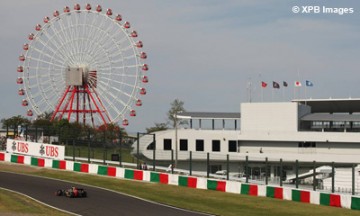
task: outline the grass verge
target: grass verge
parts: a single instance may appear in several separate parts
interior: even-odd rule
[[[0,215],[7,215],[11,216],[22,215],[20,216],[29,215],[45,215],[64,216],[69,214],[66,214],[46,206],[39,203],[27,197],[20,194],[15,193],[6,190],[0,189]]]
[[[210,213],[216,215],[230,216],[245,215],[253,216],[262,215],[272,216],[293,215],[297,216],[320,215],[349,216],[360,215],[360,211],[351,210],[332,207],[307,204],[297,202],[281,200],[263,197],[255,197],[238,194],[225,193],[221,192],[188,188],[169,185],[158,184],[124,180],[107,177],[102,177],[94,175],[80,174],[67,171],[60,171],[42,168],[36,168],[22,165],[18,165],[6,163],[0,163],[0,170],[43,176],[71,181],[93,185],[110,189],[157,202],[192,210]]]

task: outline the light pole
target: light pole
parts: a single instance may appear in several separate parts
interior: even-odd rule
[[[176,111],[175,116],[175,165],[173,166],[177,167],[178,157],[178,136],[177,131],[178,133],[177,129],[178,131],[178,121],[177,114],[178,114]]]

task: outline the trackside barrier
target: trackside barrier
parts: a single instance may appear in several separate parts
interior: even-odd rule
[[[27,165],[39,167],[44,167],[62,170],[93,174],[101,176],[107,176],[116,178],[127,179],[180,186],[199,189],[204,189],[232,193],[254,196],[261,196],[278,199],[289,200],[297,202],[308,203],[320,205],[360,210],[360,197],[347,194],[330,194],[317,191],[310,191],[290,188],[265,185],[248,184],[232,181],[228,181],[198,177],[177,175],[178,174],[159,173],[151,171],[147,171],[110,166],[82,163],[70,161],[33,157],[0,152],[0,161]]]

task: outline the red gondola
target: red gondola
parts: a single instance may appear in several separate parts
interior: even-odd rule
[[[131,110],[130,112],[130,116],[135,117],[136,115],[136,111],[135,110]]]
[[[53,15],[54,17],[58,17],[59,15],[59,11],[55,10],[53,13]]]
[[[80,10],[80,4],[75,4],[74,6],[74,10]]]
[[[146,93],[146,89],[145,88],[141,88],[140,90],[140,94],[143,95],[147,94]]]
[[[32,110],[28,110],[27,112],[27,116],[33,116],[33,114]]]
[[[112,9],[109,8],[109,10],[108,8],[106,13],[109,17],[110,16],[114,13],[112,13]]]
[[[32,33],[30,33],[28,37],[30,39],[28,40],[33,40],[34,38],[34,34]]]
[[[144,71],[148,71],[149,69],[148,65],[147,64],[143,64],[142,67],[143,72]]]
[[[28,50],[29,49],[29,45],[28,44],[24,44],[23,46],[23,50]]]
[[[39,24],[37,24],[35,28],[36,31],[40,31],[41,29],[41,25]]]
[[[18,66],[17,68],[17,72],[23,72],[23,66]]]
[[[46,17],[43,18],[44,23],[48,23],[50,19],[47,15]]]
[[[17,80],[17,84],[23,84],[23,79],[20,77],[18,77]]]
[[[25,56],[24,55],[20,55],[19,58],[20,61],[25,61]]]
[[[142,106],[142,102],[139,98],[136,102],[136,106]]]
[[[63,11],[66,13],[69,13],[70,12],[70,8],[67,6],[65,6]]]
[[[136,37],[138,36],[137,32],[135,30],[131,32],[130,35],[130,36],[135,38]]]
[[[123,26],[123,27],[127,29],[130,28],[130,22],[126,21]]]
[[[116,21],[122,21],[122,17],[119,13],[115,18]]]
[[[28,101],[25,99],[23,99],[22,102],[22,106],[28,106]]]
[[[143,76],[142,81],[144,83],[148,83],[148,81],[149,81],[147,76]]]
[[[18,95],[22,96],[26,94],[25,93],[24,89],[19,89],[18,91]]]
[[[122,122],[123,127],[124,126],[128,126],[129,124],[128,120],[126,119],[125,118]]]
[[[136,47],[141,48],[143,47],[143,45],[142,41],[138,41],[135,43]]]
[[[96,11],[99,12],[103,11],[102,10],[102,7],[99,5],[96,6]]]
[[[91,6],[88,2],[86,5],[86,10],[91,10]]]
[[[147,54],[145,52],[141,52],[140,55],[141,60],[142,59],[146,59],[147,58]]]

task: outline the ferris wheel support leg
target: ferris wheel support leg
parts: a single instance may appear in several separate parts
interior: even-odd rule
[[[70,108],[68,114],[68,121],[70,121],[71,115],[73,111],[73,104],[75,95],[78,91],[78,87],[74,87],[70,98]]]
[[[97,93],[95,90],[96,89],[93,90],[97,98],[100,103],[100,104],[105,112],[107,119],[108,117],[109,122],[111,122],[110,116],[109,116],[107,111],[104,106]]]
[[[76,99],[77,99],[76,102],[76,122],[79,122],[79,90],[77,86]]]
[[[94,118],[92,110],[91,112],[92,109],[91,104],[91,100],[89,94],[87,94],[88,99],[89,103],[89,108],[91,117],[91,121],[94,128],[95,127]]]
[[[104,123],[105,126],[107,123],[103,115],[101,109],[100,111],[99,107],[96,102],[92,94],[87,85],[85,85],[85,90],[88,94],[90,97],[96,108],[96,112],[98,112],[101,118]]]
[[[84,109],[83,116],[83,124],[85,127],[86,123],[86,111],[85,113],[86,105],[86,96],[87,95],[83,94],[83,111]]]
[[[66,97],[67,93],[69,92],[70,86],[67,86],[66,91],[65,89],[64,93],[55,109],[54,113],[53,113],[50,121],[53,121],[55,118],[60,109],[61,106],[63,102]]]

